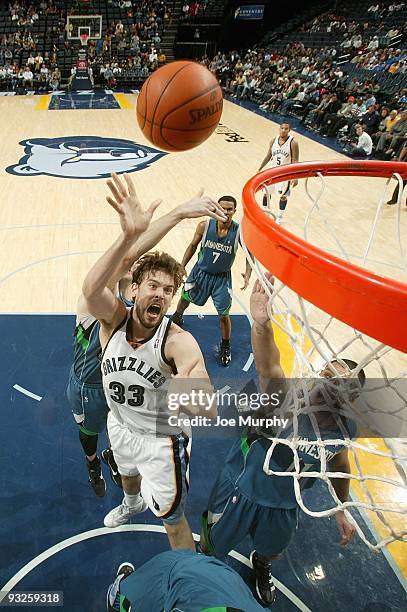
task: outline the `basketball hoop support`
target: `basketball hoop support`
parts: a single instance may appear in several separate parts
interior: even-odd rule
[[[274,220],[260,209],[255,196],[265,183],[272,184],[319,175],[326,176],[364,176],[390,178],[397,172],[403,179],[407,179],[407,164],[399,162],[365,161],[318,161],[292,164],[270,169],[257,174],[246,183],[243,190],[244,215],[243,220],[243,236],[248,248],[257,259],[281,281],[298,294],[319,308],[361,332],[400,351],[407,352],[407,284],[371,272],[337,257],[307,242],[276,224]]]

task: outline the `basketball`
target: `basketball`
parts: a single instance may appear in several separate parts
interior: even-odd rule
[[[138,123],[146,139],[158,148],[169,151],[183,151],[194,148],[206,140],[215,130],[221,117],[223,105],[222,91],[216,78],[206,67],[195,62],[187,61],[176,61],[157,69],[145,82],[137,99],[137,117]]]

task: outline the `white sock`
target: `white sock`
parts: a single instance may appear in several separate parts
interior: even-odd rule
[[[139,503],[140,499],[140,493],[133,495],[127,494],[125,491],[124,495],[124,499],[123,502],[127,507],[132,508],[136,507]]]

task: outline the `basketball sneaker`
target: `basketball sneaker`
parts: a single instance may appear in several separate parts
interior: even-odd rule
[[[131,517],[135,516],[143,512],[148,508],[147,504],[139,493],[139,499],[136,505],[132,507],[127,506],[124,499],[121,504],[113,509],[105,516],[104,520],[104,524],[106,527],[113,528],[128,523]]]
[[[106,483],[103,477],[101,469],[101,463],[99,457],[95,456],[97,457],[91,462],[86,458],[86,463],[88,471],[89,477],[88,481],[96,495],[99,497],[104,497],[106,490]]]
[[[184,323],[183,316],[179,313],[175,312],[172,316],[171,319],[175,324],[181,327],[183,327]]]
[[[111,584],[108,590],[107,595],[107,612],[120,612],[123,608],[121,606],[120,585],[121,581],[135,571],[134,566],[128,562],[123,562],[119,567],[116,574],[116,578],[113,584]]]
[[[104,463],[109,467],[110,475],[112,480],[118,487],[122,488],[122,483],[121,476],[119,473],[117,465],[114,458],[113,451],[109,448],[106,449],[101,452],[101,458]]]
[[[256,551],[253,551],[250,556],[250,560],[252,564],[255,576],[256,586],[256,591],[260,601],[267,605],[273,604],[276,596],[276,590],[271,571],[271,563],[261,561]]]
[[[231,350],[230,343],[231,342],[222,340],[220,346],[220,359],[221,365],[226,367],[230,364],[231,360]]]

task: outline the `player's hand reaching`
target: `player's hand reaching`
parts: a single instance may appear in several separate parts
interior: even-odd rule
[[[351,541],[355,534],[356,530],[354,526],[346,517],[344,511],[338,511],[336,514],[336,520],[338,529],[341,537],[340,544],[343,546],[345,546]]]
[[[250,310],[253,320],[260,325],[265,325],[270,319],[267,306],[268,306],[269,298],[258,278],[254,284],[250,299]],[[274,277],[270,272],[266,272],[265,276],[270,284],[274,284]]]
[[[208,196],[203,195],[204,191],[202,188],[195,197],[184,203],[178,206],[175,210],[178,213],[182,219],[191,218],[198,218],[204,216],[208,216],[217,220],[225,222],[227,218],[222,208],[218,203]]]
[[[243,276],[244,283],[242,287],[241,286],[241,290],[245,290],[248,287],[250,279],[250,273],[248,273],[244,272],[246,273],[241,273],[242,278]]]
[[[126,239],[131,240],[135,239],[147,229],[155,211],[161,202],[161,200],[155,200],[147,209],[143,210],[139,200],[132,180],[126,173],[122,179],[117,174],[113,172],[112,177],[106,182],[111,192],[112,196],[107,196],[106,199],[111,206],[115,209],[119,216],[121,228]]]

